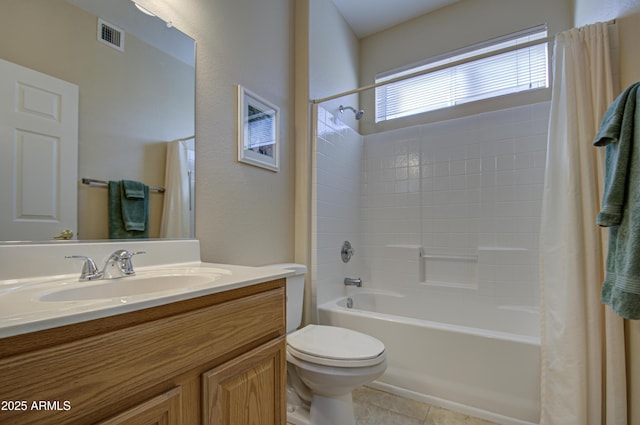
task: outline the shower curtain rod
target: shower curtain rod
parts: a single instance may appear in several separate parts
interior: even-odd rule
[[[322,98],[309,100],[311,104],[317,104],[336,99],[348,95],[355,94],[389,84],[420,76],[447,68],[463,64],[477,60],[520,49],[554,41],[556,36],[554,35],[513,46],[507,47],[487,53],[480,54],[448,63],[424,70],[376,83]],[[615,24],[616,20],[615,19],[605,22],[609,25]]]

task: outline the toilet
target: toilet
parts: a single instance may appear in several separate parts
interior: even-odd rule
[[[276,264],[267,267],[295,270],[296,274],[287,278],[286,284],[287,332],[287,423],[294,425],[355,425],[352,397],[352,392],[355,388],[373,381],[383,374],[387,366],[385,347],[381,341],[368,335],[348,329],[332,326],[308,325],[299,329],[302,319],[305,266],[296,264]]]

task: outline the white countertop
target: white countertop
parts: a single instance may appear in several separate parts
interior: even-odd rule
[[[136,269],[136,276],[110,280],[98,280],[78,283],[78,274],[62,275],[44,278],[39,281],[32,279],[14,279],[0,282],[0,338],[52,328],[110,316],[166,304],[252,285],[292,275],[293,271],[266,268],[204,263],[193,263],[171,264],[164,267],[150,267]],[[209,281],[204,281],[190,287],[179,286],[180,277],[176,276],[176,287],[154,293],[108,298],[61,301],[43,301],[42,297],[57,291],[84,286],[101,285],[118,282],[135,284],[135,279],[153,273],[163,272],[179,274],[189,269],[189,274],[212,277]]]
[[[207,263],[199,261],[199,247],[196,241],[178,241],[142,244],[138,242],[113,244],[97,243],[86,243],[16,247],[0,246],[0,338],[12,336],[111,316],[248,286],[293,275],[292,270]],[[82,262],[66,259],[64,255],[91,255],[101,267],[103,259],[115,248],[137,250],[144,249],[148,254],[134,257],[135,276],[109,280],[78,281]],[[162,290],[125,296],[60,300],[53,293],[98,285],[132,285],[159,274],[164,278]],[[57,273],[43,273],[43,269],[51,270],[51,265],[55,265]],[[195,257],[198,261],[188,261]]]

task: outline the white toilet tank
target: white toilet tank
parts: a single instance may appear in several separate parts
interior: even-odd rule
[[[295,271],[295,275],[286,278],[286,333],[294,332],[300,325],[302,321],[302,317],[304,293],[304,278],[308,268],[305,265],[292,263],[282,263],[264,266],[270,268],[287,269]]]

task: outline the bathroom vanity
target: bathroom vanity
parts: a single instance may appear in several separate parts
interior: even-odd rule
[[[0,423],[7,424],[110,424],[207,424],[284,424],[286,420],[285,405],[285,271],[229,266],[229,273],[219,278],[213,287],[199,287],[197,291],[164,294],[151,302],[133,296],[120,298],[110,307],[97,300],[70,300],[53,302],[59,309],[59,316],[68,316],[63,320],[54,315],[8,331],[0,339]],[[0,286],[0,316],[4,305],[9,308],[10,283]],[[24,302],[44,298],[42,290],[37,288]],[[21,319],[15,315],[0,319],[0,325]],[[71,314],[75,304],[82,312]],[[189,270],[200,269],[197,265],[189,264]]]

